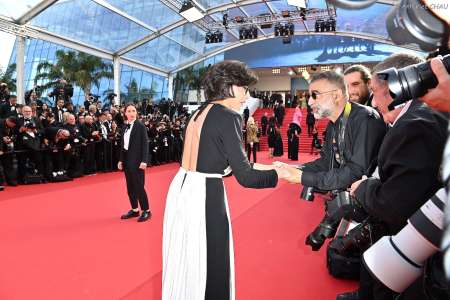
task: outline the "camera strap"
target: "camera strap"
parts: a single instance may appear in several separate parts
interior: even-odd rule
[[[345,133],[348,120],[352,107],[350,102],[347,102],[344,109],[344,113],[340,121],[340,129],[339,131],[337,144],[338,146],[338,153],[335,152],[335,157],[338,162],[339,162],[341,168],[345,162],[344,152],[345,144]]]

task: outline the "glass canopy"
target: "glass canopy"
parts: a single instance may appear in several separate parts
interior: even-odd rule
[[[70,47],[70,43],[76,43],[77,47],[89,53],[102,53],[104,57],[122,57],[142,66],[152,68],[163,74],[168,74],[227,50],[249,43],[249,41],[240,41],[237,27],[229,29],[221,25],[223,15],[227,12],[229,19],[239,16],[244,18],[262,15],[278,14],[285,10],[294,11],[299,9],[289,5],[286,0],[192,0],[203,14],[203,19],[190,23],[178,13],[182,5],[182,0],[22,0],[18,1],[0,0],[0,20],[11,22],[42,34],[42,39],[54,37],[64,40],[66,47]],[[355,11],[336,9],[337,19],[337,35],[349,36],[353,35],[375,41],[389,42],[386,30],[385,19],[396,0],[381,0],[365,10]],[[314,32],[314,20],[295,22],[295,35],[307,35]],[[218,25],[223,35],[222,41],[212,44],[205,44],[205,37],[208,31],[217,29]],[[263,40],[274,37],[273,28],[263,28],[258,27],[258,39]],[[323,0],[308,0],[308,8],[327,8],[327,2]]]

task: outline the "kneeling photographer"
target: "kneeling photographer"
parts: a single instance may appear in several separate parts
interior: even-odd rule
[[[328,71],[313,76],[310,83],[309,90],[310,97],[309,104],[316,119],[326,118],[330,120],[326,130],[325,142],[321,152],[321,157],[315,161],[305,164],[293,173],[292,183],[302,183],[305,187],[301,197],[310,200],[315,189],[331,193],[332,201],[327,201],[325,217],[313,232],[307,237],[306,242],[315,251],[319,250],[326,238],[334,236],[342,215],[337,215],[341,204],[349,201],[347,189],[354,181],[366,174],[372,161],[376,159],[379,147],[386,131],[386,126],[377,112],[372,108],[355,103],[349,102],[349,97],[343,75],[332,71]]]
[[[412,65],[419,64],[423,67],[423,60],[415,56],[404,54],[397,54],[389,57],[374,67],[372,80],[371,85],[374,96],[372,104],[383,116],[385,122],[390,124],[390,128],[384,139],[380,148],[377,161],[379,178],[374,177],[364,178],[353,183],[350,190],[356,201],[369,216],[371,220],[376,220],[384,225],[376,232],[370,232],[371,244],[385,235],[395,235],[407,224],[407,220],[429,199],[433,196],[442,185],[439,179],[439,170],[442,152],[447,134],[448,116],[432,110],[425,104],[415,99],[418,95],[413,93],[408,93],[403,89],[399,91],[389,91],[389,87],[407,87],[408,91],[417,91],[424,82],[430,73],[423,74],[423,69]],[[337,299],[393,299],[399,295],[373,278],[367,269],[361,267],[359,290],[352,292],[338,295]],[[419,284],[414,284],[402,294],[402,299],[426,299]],[[408,74],[408,76],[399,76],[389,68],[402,69],[398,71],[402,75]],[[391,94],[396,96],[394,101]]]

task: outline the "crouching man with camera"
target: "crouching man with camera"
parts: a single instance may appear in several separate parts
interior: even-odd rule
[[[355,103],[349,102],[349,98],[346,84],[342,75],[333,71],[328,71],[313,76],[309,88],[310,97],[309,104],[316,119],[325,118],[330,120],[326,130],[325,142],[321,152],[321,157],[315,161],[305,164],[298,169],[291,170],[293,175],[291,182],[304,184],[304,191],[311,193],[315,190],[319,190],[332,193],[333,200],[327,202],[326,214],[322,221],[312,233],[306,238],[306,243],[316,251],[322,246],[326,238],[333,237],[335,233],[341,218],[335,215],[339,202],[349,197],[346,191],[354,181],[360,178],[366,173],[372,161],[376,159],[379,147],[386,131],[386,126],[377,112],[372,108]]]
[[[373,177],[357,181],[351,185],[351,193],[359,204],[370,217],[384,224],[383,229],[371,233],[372,244],[385,235],[395,235],[407,224],[407,220],[429,199],[433,196],[442,185],[439,179],[439,170],[442,152],[446,138],[446,130],[448,122],[447,116],[436,112],[423,103],[415,99],[415,94],[403,92],[401,96],[396,93],[396,102],[391,96],[389,88],[395,79],[400,86],[407,87],[408,91],[417,91],[422,81],[405,77],[397,76],[384,72],[390,68],[402,68],[423,62],[419,57],[403,54],[397,54],[391,56],[380,63],[373,70],[376,74],[372,78],[371,86],[374,96],[372,105],[378,109],[383,116],[385,122],[390,124],[390,128],[384,139],[379,151],[377,162],[379,178]],[[361,299],[394,299],[397,294],[373,278],[365,267],[361,267],[359,290],[337,296],[338,300]],[[425,299],[419,286],[414,286],[404,292],[401,299]],[[410,75],[422,71],[412,66],[409,67]],[[405,98],[410,99],[399,106],[392,105],[399,103],[398,98]],[[389,85],[382,79],[389,79]]]

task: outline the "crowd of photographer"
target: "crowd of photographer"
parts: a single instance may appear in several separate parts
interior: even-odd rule
[[[65,82],[61,82],[65,87],[56,87],[52,93],[56,99],[54,107],[50,107],[39,100],[37,92],[33,90],[27,93],[26,105],[18,105],[16,96],[9,93],[7,89],[2,90],[0,101],[0,190],[4,189],[5,184],[12,186],[19,184],[65,181],[85,175],[116,170],[120,152],[120,144],[124,119],[123,106],[114,105],[112,101],[104,105],[93,95],[88,96],[83,106],[74,106],[71,101],[71,93]],[[152,166],[181,160],[182,148],[182,134],[188,114],[185,108],[173,101],[163,99],[157,106],[146,100],[136,105],[139,112],[140,120],[146,126],[149,139],[149,150],[148,165]]]
[[[292,177],[290,181],[303,184],[302,198],[312,201],[316,192],[326,199],[324,216],[321,222],[307,237],[305,242],[315,251],[319,250],[328,238],[332,240],[327,246],[327,268],[334,277],[360,280],[358,290],[338,295],[337,300],[378,299],[450,299],[449,282],[444,273],[443,252],[439,252],[443,235],[446,195],[444,187],[448,181],[449,168],[447,164],[442,165],[442,156],[448,135],[449,85],[450,55],[434,59],[432,65],[419,57],[406,54],[397,54],[389,57],[371,69],[352,66],[345,71],[343,76],[333,71],[316,74],[311,78],[309,103],[316,118],[326,118],[330,119],[320,159],[295,167],[276,162],[281,166],[291,169]],[[444,238],[444,247],[450,245],[450,237]],[[371,102],[371,107],[364,105]]]

